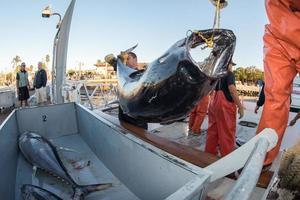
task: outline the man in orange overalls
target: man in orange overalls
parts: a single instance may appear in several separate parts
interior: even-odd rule
[[[241,119],[244,114],[244,109],[239,99],[237,91],[235,85],[235,79],[234,75],[232,71],[232,66],[235,65],[232,60],[228,67],[228,71],[227,75],[219,80],[216,87],[215,91],[212,93],[209,106],[208,113],[209,124],[208,126],[206,142],[205,151],[212,154],[217,155],[225,156],[233,151],[235,146],[236,124],[236,119],[237,107]]]
[[[278,135],[278,145],[268,153],[264,164],[264,168],[267,169],[272,163],[279,151],[281,143],[288,121],[290,101],[290,96],[292,89],[292,83],[294,78],[300,71],[300,0],[266,0],[265,2],[267,14],[270,23],[265,26],[264,43],[264,61],[265,83],[265,102],[260,122],[257,131],[257,135],[265,128],[271,128],[275,129]]]
[[[191,112],[189,118],[189,132],[192,132],[190,133],[195,134],[200,135],[201,131],[201,126],[203,122],[206,115],[209,101],[209,95],[203,97],[194,108]]]

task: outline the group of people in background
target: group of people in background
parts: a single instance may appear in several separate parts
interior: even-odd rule
[[[17,72],[16,77],[16,84],[18,99],[20,103],[20,107],[27,106],[28,106],[28,100],[30,97],[29,93],[30,87],[29,81],[28,78],[28,73],[26,70],[26,64],[23,62],[20,67],[20,71]],[[43,68],[42,62],[38,62],[38,69],[35,74],[33,83],[33,87],[35,90],[35,95],[37,102],[38,106],[44,104],[47,100],[46,90],[47,80],[47,74],[45,70]]]

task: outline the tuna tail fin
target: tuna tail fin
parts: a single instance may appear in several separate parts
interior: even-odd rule
[[[111,183],[104,183],[102,184],[85,185],[82,186],[82,185],[75,187],[74,192],[74,194],[72,200],[79,200],[83,199],[83,197],[88,195],[89,194],[93,192],[104,190],[109,188],[113,186],[113,184]]]

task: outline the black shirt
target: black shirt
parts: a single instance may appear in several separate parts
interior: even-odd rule
[[[227,100],[231,102],[234,102],[229,90],[229,87],[227,86],[234,85],[235,85],[235,77],[233,73],[234,72],[228,71],[227,75],[219,80],[219,82],[218,82],[215,90],[218,91],[218,90],[222,90]]]
[[[45,70],[43,69],[39,70],[38,70],[35,75],[34,82],[34,86],[37,90],[38,89],[42,87],[45,87],[47,83],[47,75]]]

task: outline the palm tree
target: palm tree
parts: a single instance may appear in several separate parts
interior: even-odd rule
[[[33,65],[30,65],[29,69],[27,70],[32,73],[33,71]]]
[[[46,66],[46,70],[50,69],[49,68],[50,56],[48,53],[45,58]]]
[[[9,86],[13,81],[13,77],[14,77],[12,73],[13,72],[10,72],[6,74],[5,77],[6,82]]]
[[[244,83],[247,79],[247,74],[245,68],[241,67],[240,67],[235,70],[234,71],[234,72],[236,79],[242,82],[243,85]]]
[[[260,79],[263,80],[264,74],[264,72],[259,69],[258,68],[254,66],[249,66],[251,67],[240,67],[235,70],[234,71],[235,76],[237,80],[241,81],[243,85],[246,82],[255,83],[255,81]]]
[[[11,63],[13,64],[13,69],[16,71],[18,71],[18,65],[21,61],[21,60],[20,56],[16,55],[13,59]]]
[[[16,55],[13,59],[11,63],[13,64],[13,73],[16,74],[18,72],[19,68],[19,64],[21,61],[21,60],[20,56]],[[17,76],[12,76],[12,82],[15,82],[15,77]]]

